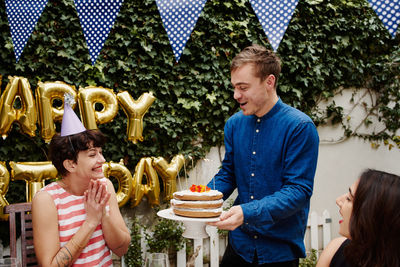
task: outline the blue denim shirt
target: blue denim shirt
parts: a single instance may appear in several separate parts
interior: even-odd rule
[[[215,187],[224,194],[224,199],[228,198],[234,190],[238,188],[238,196],[233,205],[241,205],[244,216],[244,223],[233,231],[229,231],[229,241],[235,251],[247,261],[252,263],[256,251],[259,264],[293,260],[305,256],[304,237],[309,209],[309,203],[313,188],[313,184],[317,161],[319,140],[317,130],[311,119],[300,111],[285,104],[279,99],[272,109],[265,115],[259,118],[254,115],[246,116],[241,111],[232,116],[227,122],[224,129],[225,155],[221,168],[215,176]],[[214,180],[207,185],[213,189]]]

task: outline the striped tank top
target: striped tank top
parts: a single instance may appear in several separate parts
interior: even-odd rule
[[[74,235],[82,225],[86,218],[86,212],[84,206],[84,196],[79,196],[73,195],[64,190],[58,183],[53,182],[42,189],[51,195],[57,208],[60,246],[64,246]],[[112,266],[112,254],[108,247],[106,246],[102,230],[101,224],[99,224],[93,233],[88,243],[72,266]]]

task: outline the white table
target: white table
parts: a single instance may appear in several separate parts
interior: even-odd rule
[[[210,266],[215,267],[219,266],[219,241],[217,229],[216,227],[206,225],[206,222],[214,222],[219,220],[219,217],[213,218],[192,218],[188,217],[178,216],[174,214],[171,208],[165,209],[158,212],[157,215],[164,218],[183,222],[184,226],[184,232],[181,236],[194,240],[194,252],[200,246],[198,255],[195,259],[195,267],[203,267],[203,239],[210,237]],[[178,252],[177,261],[177,267],[182,267],[186,266],[186,254],[184,249]]]

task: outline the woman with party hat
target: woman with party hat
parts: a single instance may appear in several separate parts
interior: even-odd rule
[[[104,177],[102,166],[105,160],[102,154],[102,147],[105,142],[105,136],[98,130],[86,130],[77,116],[71,108],[74,102],[73,96],[66,96],[64,103],[64,113],[61,128],[61,133],[54,136],[50,143],[49,152],[52,163],[57,169],[61,179],[46,186],[33,197],[32,206],[34,245],[36,256],[41,266],[112,266],[112,253],[121,256],[125,254],[130,243],[130,235],[119,209],[114,188],[111,182]]]

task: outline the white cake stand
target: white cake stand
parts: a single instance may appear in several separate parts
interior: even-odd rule
[[[158,212],[157,215],[163,218],[169,219],[171,220],[182,221],[184,225],[184,232],[181,236],[192,239],[205,238],[209,237],[205,229],[206,225],[206,222],[215,222],[219,221],[219,217],[209,218],[193,218],[175,215],[172,210],[172,208],[168,208],[170,209],[165,209]]]

